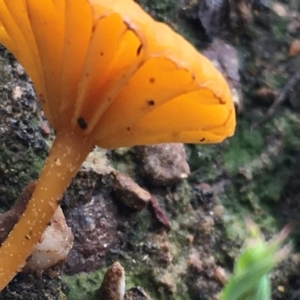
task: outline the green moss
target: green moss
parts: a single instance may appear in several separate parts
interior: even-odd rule
[[[135,165],[134,163],[136,155],[137,155],[133,148],[120,148],[113,150],[113,154],[111,160],[112,165],[116,170],[133,178],[134,178],[136,171]]]
[[[82,273],[75,276],[71,276],[63,275],[62,277],[63,287],[63,291],[66,295],[68,299],[77,300],[88,299],[92,299],[95,292],[100,287],[105,271],[103,269],[93,273]]]
[[[270,26],[272,34],[274,35],[275,39],[280,41],[285,39],[287,36],[287,25],[289,21],[287,18],[284,18],[277,16],[275,17],[274,18],[274,22],[272,22],[272,26]]]
[[[137,1],[147,12],[154,16],[157,20],[165,22],[167,22],[171,19],[174,18],[174,14],[176,14],[177,8],[176,10],[177,4],[174,0],[162,0],[158,1],[148,0],[140,0],[138,1]]]
[[[201,34],[197,28],[199,24],[196,22],[197,25],[193,24],[193,21],[185,19],[184,17],[180,16],[179,10],[181,9],[182,5],[178,1],[172,0],[161,0],[157,1],[149,0],[138,0],[137,2],[153,17],[158,21],[164,22],[174,29],[177,32],[183,36],[196,47],[201,49],[206,46],[207,42]]]
[[[36,104],[32,94],[32,88],[27,82],[26,78],[16,78],[11,63],[11,55],[2,49],[0,49],[0,76],[1,80],[0,93],[1,103],[0,122],[0,201],[2,204],[1,209],[4,210],[10,207],[13,202],[30,181],[36,180],[46,157],[47,147],[41,135],[39,127],[40,117],[38,108],[33,109]],[[12,99],[12,91],[15,87],[19,87],[22,91],[22,97],[16,101]]]
[[[34,145],[28,145],[21,142],[14,132],[10,132],[9,134],[0,136],[0,178],[1,194],[0,199],[3,205],[5,205],[7,209],[11,204],[19,195],[26,185],[33,180],[37,179],[43,164],[46,156],[46,152],[45,150],[46,146],[41,144],[41,148]]]
[[[265,145],[262,134],[260,130],[251,130],[251,124],[245,120],[239,120],[235,134],[230,140],[229,144],[224,154],[224,164],[225,168],[230,175],[234,174],[238,171],[240,167],[248,163],[253,160],[256,156],[260,154]]]
[[[300,129],[300,123],[296,114],[287,109],[282,109],[266,124],[261,126],[256,130],[252,131],[250,122],[245,119],[239,120],[239,124],[235,135],[230,141],[224,156],[225,167],[231,182],[227,185],[226,190],[220,197],[221,202],[227,209],[225,218],[226,228],[229,240],[235,241],[243,239],[244,234],[246,234],[245,230],[241,230],[241,224],[245,215],[250,215],[260,227],[270,232],[274,233],[279,230],[286,224],[281,222],[276,211],[277,203],[284,201],[284,195],[287,184],[292,177],[295,171],[292,166],[297,164],[295,153],[300,146],[300,137],[298,133]]]
[[[270,88],[276,90],[282,88],[285,84],[287,80],[286,76],[284,74],[280,73],[274,73],[273,69],[265,72],[265,84]]]

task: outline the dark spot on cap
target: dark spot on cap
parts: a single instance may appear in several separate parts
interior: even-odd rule
[[[147,100],[147,105],[150,106],[154,106],[155,105],[155,101],[153,100]]]
[[[204,142],[205,140],[205,138],[201,138],[200,141],[200,142]]]
[[[140,44],[137,50],[137,56],[139,56],[143,47],[143,44]]]
[[[131,127],[127,127],[127,129],[126,127],[127,131],[131,131]]]
[[[104,52],[100,52],[100,56],[104,56]]]
[[[153,77],[149,79],[149,82],[153,84],[154,82],[155,84],[155,77],[154,79]]]
[[[77,120],[79,127],[84,130],[85,129],[87,128],[87,124],[84,119],[85,118],[79,117]]]

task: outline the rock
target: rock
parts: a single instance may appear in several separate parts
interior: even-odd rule
[[[196,273],[200,274],[203,270],[203,264],[200,258],[199,252],[197,251],[195,250],[197,249],[192,248],[189,253],[187,261],[188,267],[193,269]]]
[[[72,247],[74,238],[71,230],[66,223],[64,215],[60,207],[59,207],[53,216],[50,223],[44,232],[39,242],[35,247],[31,255],[28,259],[23,271],[35,271],[39,273],[53,266],[66,259],[69,252]],[[34,191],[36,182],[30,182],[25,189],[17,199],[13,207],[8,211],[0,216],[0,223],[1,227],[0,232],[0,241],[5,240],[6,236],[12,229],[15,223],[18,221]]]
[[[186,155],[184,145],[179,143],[175,143],[173,144],[162,144],[151,146],[143,146],[137,147],[140,154],[141,164],[141,170],[142,174],[146,177],[149,182],[154,185],[163,186],[175,184],[187,177],[190,173],[189,165],[186,160]]]
[[[23,91],[21,87],[19,86],[14,86],[12,90],[12,96],[13,100],[17,101],[21,99],[23,95]]]
[[[286,7],[283,5],[279,3],[273,3],[272,8],[275,13],[279,16],[282,17],[286,17],[288,16],[288,12]]]
[[[229,19],[230,5],[228,0],[223,0],[215,1],[209,0],[200,1],[199,8],[199,19],[206,32],[209,37],[219,36],[224,30],[228,29],[229,23]]]
[[[225,269],[219,266],[216,266],[215,270],[214,271],[213,278],[217,281],[221,283],[223,285],[225,285],[228,280],[228,275],[225,270]]]
[[[103,266],[103,259],[108,252],[115,247],[117,247],[120,242],[120,237],[117,229],[119,216],[114,201],[107,195],[104,199],[104,195],[98,194],[96,195],[82,195],[83,200],[78,202],[75,208],[70,208],[66,216],[68,223],[71,224],[75,239],[73,248],[71,250],[65,265],[65,272],[68,274],[75,274],[79,272],[91,272]],[[81,202],[86,201],[85,204]]]
[[[67,224],[63,213],[60,206],[56,211],[52,218],[50,223],[44,232],[39,242],[35,247],[24,268],[25,271],[32,270],[39,272],[47,269],[52,266],[53,266],[66,259],[67,256],[73,244],[74,237],[70,228]]]
[[[249,25],[252,18],[252,12],[253,0],[238,0],[240,1],[232,0],[203,0],[199,2],[199,8],[198,17],[204,30],[205,30],[206,35],[210,41],[216,38],[222,38],[227,40],[243,34]]]
[[[295,41],[294,39],[290,45],[288,54],[290,55],[288,56],[293,56],[297,55],[300,51],[300,41],[299,39],[295,39]]]
[[[215,66],[224,76],[227,80],[229,84],[232,93],[233,101],[238,112],[242,109],[242,96],[239,71],[240,67],[239,59],[237,50],[232,46],[220,40],[216,40],[202,53],[213,62]]]
[[[149,192],[142,188],[130,178],[122,174],[119,173],[115,175],[113,185],[114,193],[118,201],[132,209],[139,211],[143,209],[149,202],[151,198],[151,196]]]
[[[64,215],[60,207],[59,207],[53,216],[49,225],[44,232],[39,242],[35,247],[31,255],[28,259],[23,271],[27,271],[31,270],[39,273],[57,264],[61,261],[65,260],[73,244],[73,240],[74,238],[71,230],[66,223]],[[36,182],[31,182],[25,189],[17,199],[13,207],[8,211],[0,216],[0,223],[1,227],[0,234],[0,241],[5,240],[6,236],[12,229],[15,223],[18,221],[34,191]]]
[[[287,26],[287,33],[293,36],[298,36],[298,35],[300,28],[300,13],[295,10],[294,10],[292,14],[291,15],[291,19],[290,17],[289,22]]]

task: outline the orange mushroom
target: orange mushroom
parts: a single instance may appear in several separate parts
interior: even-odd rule
[[[32,80],[38,97],[47,118],[56,132],[56,137],[32,197],[24,213],[0,248],[0,289],[4,288],[10,280],[24,264],[58,206],[63,193],[72,178],[94,145],[107,148],[167,142],[208,143],[220,142],[225,138],[232,135],[235,127],[235,113],[229,89],[222,76],[205,57],[199,54],[195,48],[164,24],[155,21],[132,0],[0,0],[0,42],[11,51],[24,67]]]

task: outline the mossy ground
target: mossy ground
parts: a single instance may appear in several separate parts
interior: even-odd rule
[[[295,226],[291,238],[296,256],[299,250],[299,197],[300,129],[299,112],[290,105],[285,105],[266,123],[254,128],[252,124],[263,118],[270,104],[257,99],[256,92],[261,87],[280,90],[299,65],[299,56],[290,58],[287,54],[289,44],[296,36],[287,35],[286,26],[291,20],[287,17],[280,17],[271,10],[259,12],[255,11],[251,22],[243,34],[233,39],[232,44],[239,50],[243,96],[243,108],[238,117],[238,124],[235,136],[221,145],[198,146],[190,145],[186,146],[192,173],[188,180],[175,187],[158,189],[147,185],[149,190],[157,196],[160,204],[165,210],[172,224],[171,232],[167,232],[155,224],[152,214],[147,210],[133,216],[132,223],[127,224],[128,228],[127,236],[130,243],[117,255],[110,255],[103,265],[108,266],[114,259],[118,259],[126,270],[127,287],[140,285],[155,299],[212,299],[222,285],[207,275],[194,277],[188,263],[189,252],[195,248],[202,256],[214,256],[216,263],[231,272],[234,259],[247,235],[243,219],[244,215],[250,215],[269,238],[289,222],[293,222]],[[34,108],[34,97],[26,76],[16,74],[16,67],[11,57],[5,52],[1,50],[0,73],[1,78],[0,149],[0,191],[1,209],[7,209],[29,181],[37,178],[47,151],[46,145],[39,129],[40,111]],[[155,1],[142,0],[138,2],[159,20],[166,22],[185,36],[199,48],[207,44],[207,40],[202,40],[203,34],[197,25],[198,21],[181,18],[180,11],[182,4],[194,6],[194,1],[159,0]],[[193,190],[191,186],[200,182],[207,182],[218,190],[216,201],[226,208],[222,220],[216,220],[210,235],[205,234],[205,215],[210,213],[202,204],[196,211],[191,209],[190,203],[193,196]],[[63,290],[69,299],[92,299],[94,291],[98,288],[104,273],[104,268],[94,273],[63,277],[64,286]],[[274,271],[274,300],[287,299],[295,287],[300,273],[291,259]],[[119,152],[112,161],[113,166],[133,176],[137,175],[133,152]],[[17,84],[25,90],[21,100],[12,100],[12,91]],[[199,286],[191,284],[191,280],[201,280],[206,284],[201,291],[196,290]],[[284,293],[277,290],[277,285],[284,285]],[[295,9],[295,3],[290,1],[288,9]],[[194,242],[190,242],[190,237],[194,237]],[[136,181],[142,182],[137,176]]]

